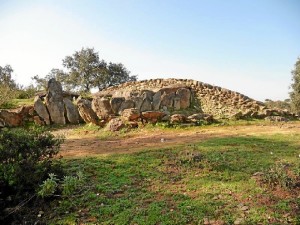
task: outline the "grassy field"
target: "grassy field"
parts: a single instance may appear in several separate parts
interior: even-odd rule
[[[145,150],[138,153],[68,159],[63,159],[64,166],[69,174],[74,174],[81,170],[86,178],[82,187],[70,196],[55,199],[48,208],[43,208],[43,220],[51,224],[173,224],[300,224],[300,193],[299,189],[300,179],[300,134],[291,134],[226,137],[213,138],[192,145],[186,144],[182,146],[162,148],[158,150]]]

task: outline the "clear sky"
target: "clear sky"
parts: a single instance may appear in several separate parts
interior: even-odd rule
[[[0,0],[0,66],[10,64],[15,71],[14,76],[18,83],[25,85],[32,83],[31,78],[35,75],[45,76],[53,68],[62,68],[62,59],[83,47],[94,47],[99,53],[100,57],[108,61],[123,63],[134,75],[138,75],[139,80],[154,78],[183,78],[194,79],[240,92],[258,100],[269,98],[275,100],[288,98],[289,86],[291,82],[291,71],[297,59],[300,55],[300,0],[117,0],[42,0],[38,1],[28,0]]]

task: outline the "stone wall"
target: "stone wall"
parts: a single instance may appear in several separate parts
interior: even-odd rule
[[[248,117],[254,117],[263,118],[272,114],[275,113],[282,115],[289,115],[289,113],[284,111],[267,109],[267,108],[263,103],[250,98],[242,94],[223,88],[198,81],[186,79],[152,79],[142,81],[128,82],[117,86],[111,87],[95,94],[95,98],[103,98],[107,97],[116,98],[124,98],[128,100],[132,99],[132,94],[135,93],[148,91],[156,93],[163,93],[170,94],[165,90],[176,89],[188,89],[191,93],[190,106],[185,108],[194,108],[201,112],[213,115],[216,118]],[[176,108],[176,94],[172,101],[173,108]],[[152,107],[153,110],[158,110],[159,108]],[[154,106],[154,99],[152,102],[152,106]]]
[[[140,120],[154,123],[158,121],[181,122],[196,122],[200,120],[212,121],[213,119],[228,118],[234,119],[255,118],[284,119],[278,117],[293,117],[293,114],[287,111],[276,109],[268,109],[264,104],[239,93],[219,87],[193,80],[181,79],[159,79],[129,82],[108,88],[94,95],[92,100],[78,98],[74,103],[71,95],[67,95],[62,90],[61,84],[54,79],[48,81],[48,90],[45,96],[36,96],[33,107],[24,107],[18,110],[0,110],[0,127],[9,126],[20,126],[24,124],[24,121],[33,121],[37,124],[42,125],[59,124],[63,125],[67,123],[77,124],[81,122],[91,123],[102,126],[114,119],[116,123],[110,123],[113,128],[116,124],[119,130],[120,118],[114,118],[120,116],[124,119],[131,122]],[[137,126],[133,122],[131,126]]]

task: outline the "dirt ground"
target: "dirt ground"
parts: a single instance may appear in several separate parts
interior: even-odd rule
[[[126,136],[113,136],[105,138],[99,138],[99,131],[94,131],[82,130],[74,132],[72,127],[52,132],[56,135],[63,134],[66,138],[64,143],[62,144],[60,153],[61,157],[70,158],[92,156],[102,155],[132,153],[148,149],[148,150],[180,145],[197,143],[210,138],[232,136],[240,136],[268,134],[285,134],[300,133],[300,122],[290,122],[286,123],[278,123],[258,125],[229,126],[209,127],[197,127],[186,129],[141,129],[137,132],[133,132]]]

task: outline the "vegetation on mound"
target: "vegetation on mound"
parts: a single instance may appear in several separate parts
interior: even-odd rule
[[[64,160],[65,169],[69,175],[75,175],[80,171],[86,179],[78,191],[74,191],[73,195],[61,196],[51,202],[51,208],[41,208],[45,213],[39,220],[54,224],[204,224],[286,224],[291,223],[297,225],[300,221],[299,213],[300,201],[299,197],[300,173],[299,142],[300,134],[291,134],[255,137],[251,136],[224,138],[215,138],[193,145],[189,145],[173,148],[165,148],[154,151],[145,151],[133,154],[114,155],[103,157]]]

